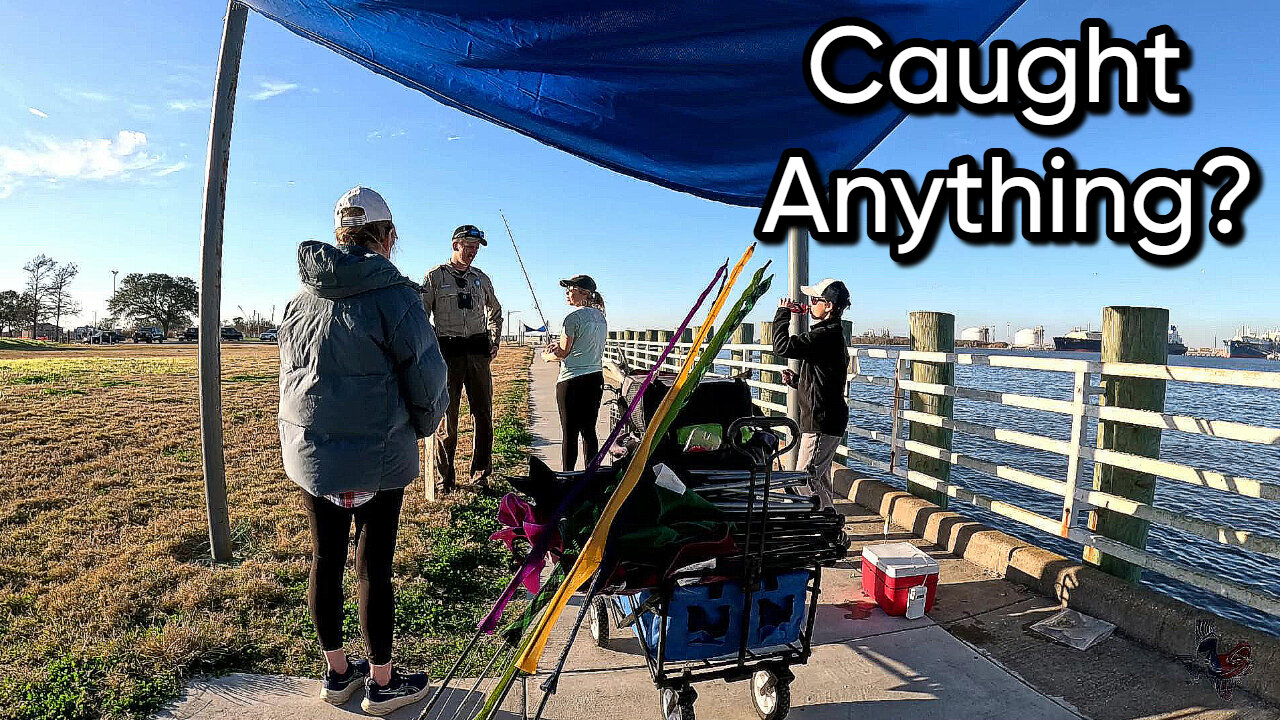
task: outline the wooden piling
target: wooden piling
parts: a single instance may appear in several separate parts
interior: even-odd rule
[[[754,324],[743,322],[732,333],[730,339],[730,343],[735,344],[750,344],[754,343]],[[730,359],[737,361],[750,361],[749,352],[741,350],[732,350],[730,353]],[[739,366],[730,366],[730,374],[737,374],[749,369]]]
[[[911,348],[918,351],[950,353],[954,351],[954,316],[948,313],[922,312],[909,313]],[[913,361],[911,375],[914,382],[950,385],[954,383],[954,363],[934,363]],[[910,439],[950,451],[952,446],[952,430],[919,423],[908,423]],[[953,418],[953,398],[912,391],[911,406],[913,410],[947,418]],[[908,452],[908,470],[924,473],[945,483],[949,483],[951,463],[913,452]],[[907,480],[907,491],[946,509],[949,497],[945,493]]]
[[[1168,310],[1162,308],[1117,306],[1103,308],[1101,361],[1140,363],[1163,365],[1167,363]],[[1167,381],[1152,379],[1104,375],[1100,378],[1105,391],[1100,399],[1105,406],[1163,412]],[[1161,429],[1099,420],[1096,447],[1152,458],[1159,458]],[[1156,480],[1154,475],[1095,462],[1093,489],[1152,505],[1155,496]],[[1100,535],[1139,549],[1144,549],[1149,525],[1146,520],[1101,509],[1090,511],[1088,528]],[[1142,568],[1086,546],[1083,559],[1106,572],[1136,584],[1141,578]]]
[[[761,400],[782,405],[786,404],[786,393],[765,389],[761,389],[760,394]],[[760,343],[771,347],[773,342],[773,325],[770,321],[760,325]],[[780,385],[782,381],[781,372],[762,370],[760,374],[760,381]],[[759,361],[763,364],[779,364],[782,359],[770,352],[761,351]],[[765,409],[765,415],[779,415],[778,411],[771,409]]]

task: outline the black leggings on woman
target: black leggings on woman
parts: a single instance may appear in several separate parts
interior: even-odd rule
[[[578,439],[581,435],[584,450],[585,462],[589,464],[599,451],[599,441],[596,434],[596,423],[603,392],[603,372],[595,372],[564,380],[557,384],[556,393],[562,429],[562,471],[572,471],[577,463],[578,451]]]
[[[323,651],[333,651],[343,647],[343,599],[342,581],[350,538],[350,528],[354,517],[357,538],[356,559],[359,625],[373,665],[382,665],[391,662],[394,615],[392,580],[392,563],[404,489],[380,491],[369,501],[353,509],[343,508],[322,497],[315,497],[302,490],[302,503],[307,513],[311,532],[313,554],[307,598],[310,611]]]

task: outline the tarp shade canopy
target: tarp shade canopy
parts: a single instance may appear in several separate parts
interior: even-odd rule
[[[841,17],[863,17],[879,25],[895,41],[915,38],[984,41],[1023,0],[914,0],[753,2],[749,0],[568,0],[540,2],[529,0],[244,0],[246,5],[300,35],[331,48],[380,73],[452,106],[619,172],[698,196],[737,205],[761,206],[782,150],[795,147],[809,149],[823,173],[855,165],[904,118],[892,103],[866,115],[844,115],[828,109],[813,97],[803,80],[802,59],[806,42],[821,25]],[[856,83],[878,64],[861,52],[845,52],[837,66],[837,77]]]

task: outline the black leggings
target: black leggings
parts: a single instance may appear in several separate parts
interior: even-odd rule
[[[565,380],[557,383],[556,394],[562,428],[562,471],[572,471],[577,463],[578,451],[578,437],[582,438],[586,464],[593,460],[599,449],[599,441],[596,434],[596,423],[603,392],[603,372],[595,372]]]
[[[302,490],[302,503],[308,515],[312,541],[312,560],[307,598],[310,611],[323,651],[339,650],[344,646],[343,629],[344,602],[342,581],[350,538],[351,523],[354,517],[356,532],[356,568],[358,580],[358,609],[360,629],[368,648],[370,662],[377,665],[391,662],[394,615],[392,580],[392,563],[404,489],[380,491],[369,501],[354,509],[345,509],[322,497],[315,497]]]

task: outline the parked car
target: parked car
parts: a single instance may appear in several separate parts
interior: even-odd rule
[[[126,341],[126,336],[119,332],[114,330],[110,332],[111,338],[110,342],[115,343],[120,343]]]
[[[270,342],[272,343],[277,342],[277,328],[271,328],[263,331],[260,335],[260,340],[264,342]]]
[[[243,333],[234,327],[229,326],[221,328],[221,339],[224,340],[238,341],[243,340],[244,336]]]
[[[199,332],[198,327],[187,327],[177,338],[180,342],[194,342],[198,341]]]
[[[163,342],[165,336],[162,330],[155,326],[139,328],[135,331],[132,338],[134,343],[143,342],[149,343],[154,342]]]

